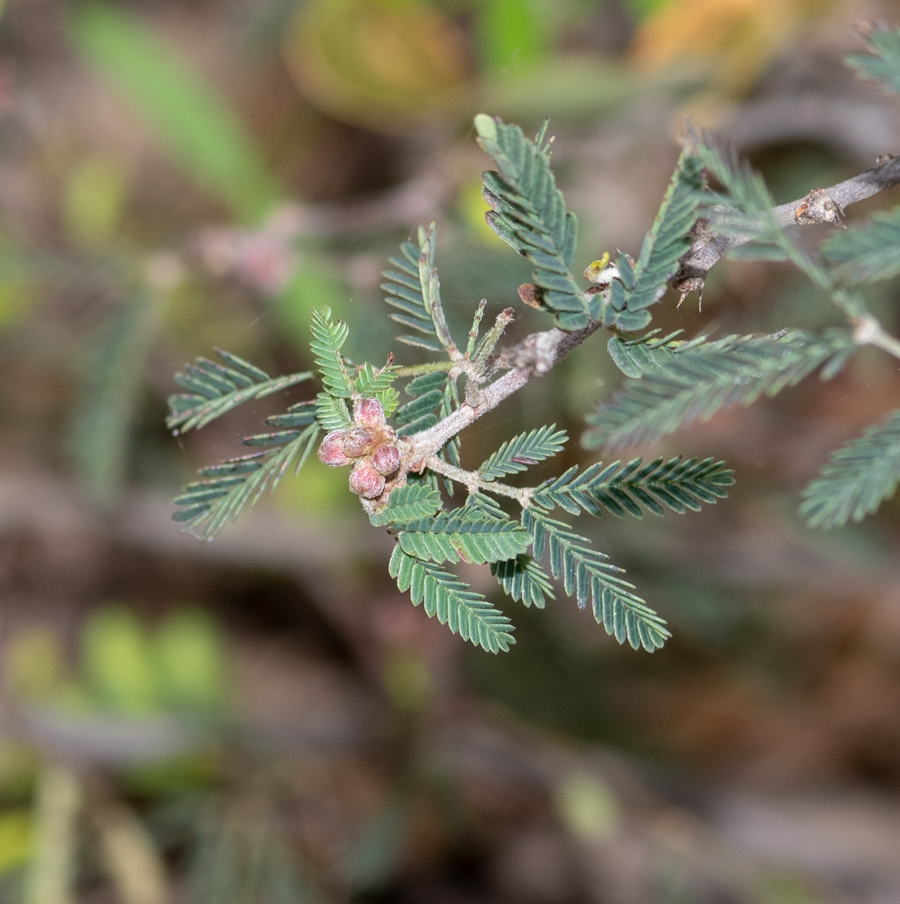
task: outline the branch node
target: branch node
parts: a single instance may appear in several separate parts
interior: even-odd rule
[[[841,207],[825,189],[818,188],[810,191],[793,211],[794,220],[797,225],[805,225],[823,223],[831,223],[842,228],[847,228],[842,219],[843,211]]]
[[[874,316],[867,314],[856,321],[854,326],[853,335],[854,342],[858,345],[863,345],[872,344],[878,340],[883,332],[880,323]]]

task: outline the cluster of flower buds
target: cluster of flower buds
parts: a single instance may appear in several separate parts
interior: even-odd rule
[[[318,457],[324,464],[335,467],[353,464],[349,482],[350,491],[364,498],[373,499],[381,495],[385,488],[386,478],[400,467],[400,454],[395,430],[387,425],[382,404],[376,398],[363,398],[355,401],[353,412],[353,425],[347,429],[332,431],[325,436],[318,450]]]

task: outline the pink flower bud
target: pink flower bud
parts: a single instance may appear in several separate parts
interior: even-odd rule
[[[363,398],[356,401],[354,405],[353,417],[356,424],[371,435],[375,435],[385,427],[385,419],[383,407],[376,398]]]
[[[322,441],[317,453],[320,460],[325,464],[331,467],[343,466],[349,464],[350,460],[343,451],[344,431],[340,430],[329,432]]]
[[[376,450],[372,458],[373,465],[376,471],[383,475],[387,476],[397,470],[400,465],[400,454],[398,448],[393,445],[381,445]]]
[[[380,496],[385,486],[385,478],[375,470],[371,462],[367,459],[362,459],[356,462],[350,475],[349,486],[351,492],[364,498],[371,499]]]
[[[348,430],[344,433],[343,444],[343,453],[353,460],[371,452],[375,446],[376,440],[363,430],[356,428]]]

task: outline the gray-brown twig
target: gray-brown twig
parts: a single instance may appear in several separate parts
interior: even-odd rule
[[[767,215],[780,227],[821,223],[842,224],[841,218],[844,208],[900,184],[900,158],[891,156],[874,168],[826,189],[813,189],[805,197],[773,208]],[[700,219],[692,230],[692,245],[681,261],[680,267],[672,281],[672,286],[684,296],[691,291],[701,291],[709,271],[732,249],[750,241],[752,235],[747,231],[740,235],[717,232],[706,220]]]

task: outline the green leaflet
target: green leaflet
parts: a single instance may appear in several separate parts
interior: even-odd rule
[[[534,502],[545,508],[557,506],[573,514],[578,514],[582,510],[597,517],[605,511],[618,516],[630,515],[641,518],[644,510],[662,516],[666,507],[682,515],[688,510],[699,511],[702,503],[712,504],[728,495],[724,488],[734,483],[733,471],[725,468],[723,462],[709,458],[699,461],[692,459],[682,460],[680,456],[665,462],[661,457],[643,465],[641,458],[636,458],[624,465],[617,461],[609,465],[595,464],[580,473],[576,465],[558,478],[546,481],[535,491]]]
[[[428,428],[438,422],[437,409],[443,407],[445,390],[450,377],[446,371],[433,371],[419,376],[410,381],[405,388],[406,394],[413,397],[411,401],[399,407],[393,420],[399,427],[398,434],[402,436],[412,434]]]
[[[525,471],[529,467],[562,451],[568,438],[564,430],[556,431],[555,424],[533,430],[526,434],[521,434],[506,442],[477,469],[482,480],[495,480],[504,476]]]
[[[303,372],[272,379],[266,372],[233,354],[216,349],[224,365],[205,358],[197,358],[195,365],[187,364],[184,371],[175,375],[175,381],[190,392],[169,396],[169,414],[166,420],[167,427],[177,433],[184,433],[191,429],[199,429],[248,400],[261,398],[311,378],[312,372]]]
[[[447,514],[442,512],[432,519],[428,518],[404,525],[399,537],[399,544],[404,552],[419,559],[455,563],[461,560],[472,563],[484,563],[513,558],[526,550],[531,541],[528,532],[515,522],[504,520],[471,518],[467,512]]]
[[[489,604],[482,596],[470,590],[467,585],[431,563],[423,562],[407,554],[398,545],[394,549],[389,566],[389,574],[397,580],[399,589],[404,592],[409,589],[414,606],[424,603],[426,613],[448,627],[463,638],[490,652],[506,652],[515,641],[512,635],[514,629],[508,618]]]
[[[787,386],[793,385],[824,364],[823,376],[834,376],[857,347],[848,332],[834,331],[821,338],[796,330],[762,336],[731,336],[717,341],[671,349],[664,361],[664,375],[648,374],[639,379],[626,381],[625,387],[586,418],[590,427],[581,438],[585,448],[619,448],[635,443],[653,441],[699,418],[705,420],[723,408],[736,404],[749,404],[764,394],[772,396]]]
[[[800,507],[800,512],[810,526],[828,529],[846,524],[849,520],[858,521],[878,508],[882,501],[892,496],[900,479],[900,411],[895,411],[880,424],[868,427],[860,437],[833,452],[829,462],[803,492],[804,500]]]
[[[184,530],[198,533],[203,540],[214,536],[228,523],[233,521],[247,505],[254,506],[267,487],[274,489],[292,464],[296,475],[307,459],[320,434],[319,426],[311,424],[301,432],[293,431],[286,435],[290,439],[280,449],[264,451],[228,460],[219,465],[202,469],[198,472],[203,479],[189,484],[173,502],[182,509],[174,514],[174,520],[185,523]]]
[[[403,426],[409,424],[413,424],[425,415],[434,413],[442,404],[444,397],[443,388],[446,383],[446,374],[438,374],[442,378],[440,384],[441,388],[425,392],[398,409],[395,416],[395,424]]]
[[[532,282],[540,288],[544,307],[555,314],[557,327],[567,330],[583,329],[591,321],[583,291],[574,280],[570,271],[577,242],[577,220],[567,209],[549,165],[549,144],[543,141],[546,125],[537,143],[528,141],[518,126],[505,124],[498,118],[480,114],[474,120],[479,143],[500,171],[484,173],[484,196],[492,209],[486,215],[486,220],[496,234],[529,260],[533,267]]]
[[[590,548],[590,541],[576,534],[565,524],[550,518],[533,508],[523,511],[522,523],[533,535],[535,559],[539,559],[545,548],[549,548],[551,571],[554,577],[563,579],[565,591],[570,595],[575,595],[579,606],[584,607],[590,599],[595,619],[622,644],[626,639],[634,649],[642,647],[649,652],[659,649],[670,635],[662,618],[633,593],[634,586],[619,576],[622,570],[610,564],[604,554]]]
[[[316,420],[316,403],[312,401],[303,401],[290,406],[285,413],[270,416],[266,418],[266,424],[279,429],[290,429],[309,425]]]

